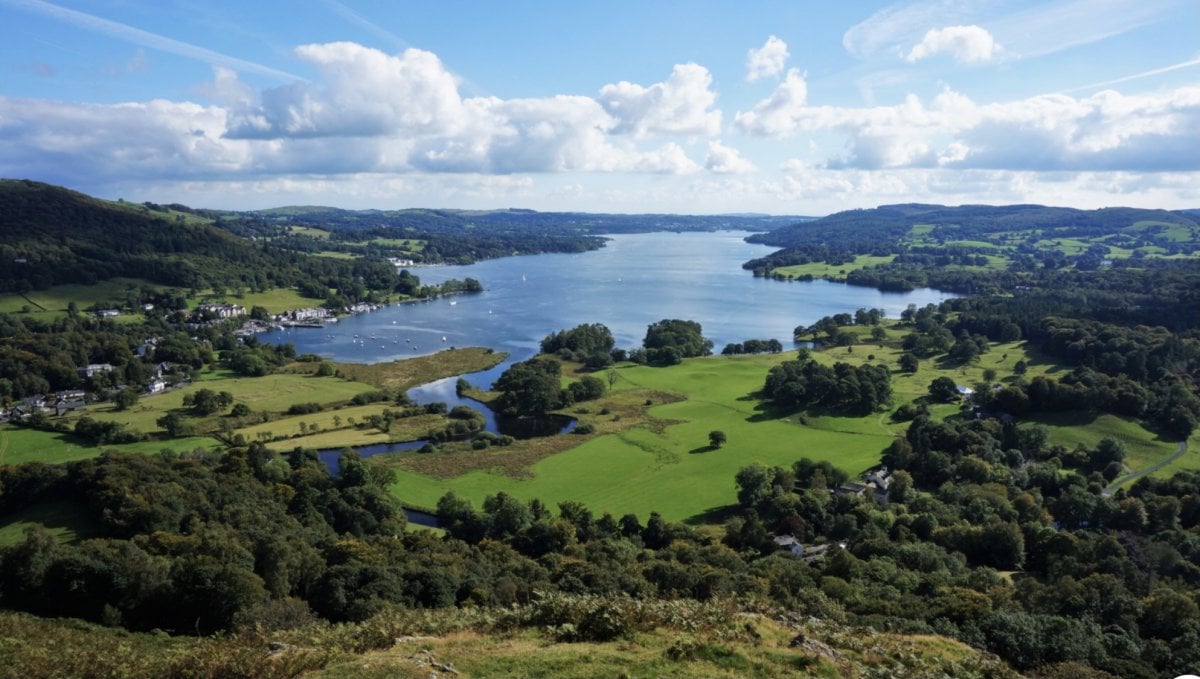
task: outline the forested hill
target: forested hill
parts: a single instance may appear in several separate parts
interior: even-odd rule
[[[1036,268],[1092,270],[1115,260],[1140,262],[1188,257],[1200,251],[1200,218],[1187,212],[1119,207],[1089,210],[1031,205],[949,207],[920,204],[898,204],[863,210],[853,210],[751,236],[747,240],[785,248],[767,256],[743,264],[758,275],[803,275],[803,271],[784,268],[822,262],[847,275],[846,282],[880,285],[879,276],[887,275],[889,289],[909,289],[915,285],[934,285],[959,292],[978,293],[980,276],[972,274],[969,280],[929,280],[929,275],[911,276],[915,266],[928,274],[935,268],[945,275],[949,267],[1023,271]]]
[[[25,180],[0,180],[0,291],[23,291],[70,283],[88,284],[114,277],[135,277],[163,284],[190,287],[217,276],[241,278],[251,271],[267,276],[285,276],[301,256],[264,248],[217,227],[187,208],[115,203],[94,198],[61,187]]]
[[[1036,231],[1043,237],[1090,237],[1108,235],[1135,224],[1176,225],[1194,231],[1200,229],[1196,215],[1181,211],[1153,210],[1121,207],[1090,210],[1032,205],[989,206],[985,205],[970,205],[954,207],[926,204],[896,204],[869,209],[844,211],[814,221],[798,223],[751,237],[750,241],[787,248],[819,243],[835,246],[840,243],[852,246],[857,243],[875,243],[881,247],[892,246],[911,232],[913,227],[920,226],[953,230],[954,237],[961,240],[982,240],[1002,234]]]
[[[695,215],[657,214],[610,214],[571,212],[541,212],[523,209],[481,211],[441,209],[369,210],[349,210],[317,206],[294,206],[257,211],[253,213],[273,223],[311,226],[337,231],[346,230],[386,228],[408,228],[438,233],[482,229],[498,232],[553,232],[561,234],[595,235],[613,233],[638,233],[658,231],[693,231],[742,230],[756,232],[768,231],[813,218],[808,217],[755,214]]]

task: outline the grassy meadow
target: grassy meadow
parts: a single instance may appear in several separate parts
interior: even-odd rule
[[[69,433],[52,432],[0,424],[0,465],[29,462],[60,463],[94,457],[102,450],[113,449],[126,452],[151,453],[166,449],[183,452],[199,448],[212,449],[221,446],[217,439],[202,435],[167,440],[155,421],[173,411],[188,414],[182,403],[185,396],[202,388],[232,393],[235,403],[246,403],[257,418],[267,412],[271,419],[238,427],[234,419],[234,432],[256,441],[262,431],[280,439],[270,445],[277,450],[289,450],[297,445],[322,448],[422,439],[429,430],[445,423],[442,416],[421,416],[396,420],[388,434],[375,429],[357,429],[349,423],[352,418],[357,424],[389,407],[388,402],[355,407],[347,405],[354,396],[384,387],[400,390],[453,375],[486,369],[505,359],[506,354],[478,348],[450,350],[402,361],[369,365],[348,364],[340,366],[343,377],[319,377],[312,374],[317,364],[297,362],[282,372],[261,377],[238,377],[226,370],[206,370],[194,384],[159,395],[143,395],[133,407],[119,412],[112,403],[93,404],[62,419],[71,428],[77,419],[86,415],[97,420],[118,422],[152,438],[137,443],[96,446]],[[203,418],[193,418],[199,434],[213,434],[228,416],[220,413]],[[284,414],[291,405],[314,402],[323,405],[324,411],[304,415],[288,416]],[[300,422],[312,433],[301,435]]]
[[[163,440],[149,440],[126,444],[113,444],[97,447],[71,434],[31,429],[0,423],[0,466],[30,462],[54,464],[95,457],[103,450],[111,449],[126,452],[153,453],[166,449],[178,452],[188,452],[197,448],[212,449],[220,447],[218,440],[204,436],[197,436]]]
[[[795,352],[755,356],[716,356],[685,360],[681,365],[661,368],[625,364],[615,369],[616,382],[605,398],[563,411],[596,428],[595,434],[519,441],[511,447],[476,451],[450,445],[433,455],[407,451],[385,457],[398,475],[392,491],[409,505],[430,507],[450,489],[478,503],[501,490],[523,499],[539,498],[548,503],[571,499],[614,514],[659,512],[671,520],[700,519],[735,501],[734,477],[739,468],[753,462],[787,466],[801,457],[830,461],[854,476],[877,464],[881,452],[908,424],[891,420],[890,414],[904,403],[927,402],[928,386],[936,377],[949,376],[961,385],[974,386],[984,382],[984,370],[996,370],[996,382],[1012,381],[1016,362],[1027,362],[1026,380],[1063,370],[1022,342],[995,344],[974,363],[960,366],[938,359],[922,360],[916,374],[898,372],[898,341],[906,330],[891,325],[883,345],[867,340],[867,328],[856,328],[861,343],[812,353],[819,363],[884,364],[892,370],[893,400],[889,409],[861,418],[821,412],[783,415],[766,411],[755,396],[771,366],[795,358]],[[1106,415],[1066,414],[1036,421],[1049,429],[1051,443],[1094,447],[1105,435],[1121,439],[1130,451],[1127,466],[1135,470],[1170,456],[1178,445],[1133,421]],[[1186,457],[1155,475],[1200,465],[1200,454],[1190,450]],[[928,404],[935,416],[945,418],[959,414],[959,404]],[[718,450],[708,446],[709,431],[724,431],[729,441]]]
[[[795,277],[810,276],[817,278],[842,278],[850,271],[876,265],[890,262],[894,259],[894,255],[882,256],[858,255],[853,262],[839,265],[831,265],[825,262],[813,262],[806,264],[788,266],[775,268],[772,273],[776,275]]]
[[[90,518],[84,505],[72,501],[56,500],[34,504],[7,515],[0,522],[0,546],[7,546],[21,543],[24,539],[25,529],[35,524],[42,524],[53,537],[61,542],[71,542],[90,537],[97,532],[95,523]]]
[[[245,403],[255,412],[281,413],[293,404],[312,402],[330,404],[348,401],[357,394],[373,390],[370,385],[334,377],[318,377],[313,375],[280,373],[259,377],[236,377],[229,373],[219,371],[211,374],[215,378],[198,381],[180,389],[157,395],[143,396],[133,407],[119,412],[112,403],[96,404],[78,412],[77,417],[85,414],[98,420],[118,422],[142,433],[154,433],[159,431],[156,420],[171,411],[183,409],[183,397],[204,388],[232,393],[234,403]]]
[[[139,279],[127,278],[114,278],[89,285],[70,284],[56,286],[42,290],[35,290],[24,294],[12,293],[0,295],[0,313],[27,313],[45,319],[64,316],[70,303],[74,302],[82,312],[96,304],[123,302],[130,290],[136,288],[167,289],[167,287]],[[261,292],[244,292],[239,296],[232,293],[217,295],[211,290],[202,290],[195,296],[187,299],[190,308],[212,301],[225,301],[242,305],[248,309],[254,306],[263,306],[273,315],[292,309],[321,305],[324,300],[303,297],[293,288],[279,288]],[[116,320],[130,321],[142,318],[142,313],[123,312]]]
[[[753,393],[759,389],[770,366],[795,356],[791,352],[774,356],[710,357],[690,360],[669,368],[625,365],[617,369],[618,378],[612,393],[600,401],[581,404],[588,412],[569,411],[576,417],[597,427],[597,435],[550,437],[580,444],[534,460],[527,468],[516,468],[503,458],[526,459],[518,444],[492,453],[494,465],[446,478],[413,471],[431,468],[425,461],[448,455],[479,455],[473,451],[428,454],[402,453],[394,456],[399,481],[392,488],[403,501],[420,506],[431,506],[449,489],[477,501],[500,490],[525,499],[538,498],[550,503],[571,499],[581,501],[597,511],[638,514],[643,519],[653,510],[672,520],[682,520],[718,509],[735,501],[734,477],[739,468],[755,461],[770,465],[788,465],[803,456],[829,460],[854,474],[877,463],[879,452],[891,441],[891,433],[874,422],[848,429],[837,419],[803,425],[795,418],[775,418],[764,414]],[[729,441],[719,449],[710,448],[707,434],[713,430],[725,431]],[[643,410],[648,417],[640,420],[632,410]],[[619,425],[628,420],[639,425],[625,428]],[[619,410],[622,420],[613,422]]]

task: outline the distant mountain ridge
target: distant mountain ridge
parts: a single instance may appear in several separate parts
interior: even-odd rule
[[[758,214],[686,215],[662,213],[642,214],[617,214],[574,212],[546,212],[517,208],[477,210],[414,208],[395,210],[351,210],[321,206],[286,206],[254,211],[250,213],[275,223],[285,223],[300,226],[316,226],[336,230],[370,229],[380,227],[430,229],[456,229],[483,228],[518,231],[553,227],[582,235],[660,231],[742,230],[755,232],[768,231],[812,219],[813,217]]]
[[[967,205],[952,207],[933,204],[906,203],[880,206],[875,208],[844,211],[811,221],[795,224],[751,237],[749,241],[786,248],[802,245],[843,240],[847,237],[846,230],[854,230],[851,240],[880,241],[895,241],[904,236],[916,225],[955,226],[961,229],[964,237],[989,235],[995,232],[1036,229],[1054,229],[1064,231],[1064,235],[1074,231],[1094,233],[1099,230],[1124,228],[1138,222],[1158,222],[1178,224],[1190,228],[1198,228],[1197,220],[1183,211],[1175,211],[1119,207],[1090,210],[1029,204],[995,206],[983,205]]]

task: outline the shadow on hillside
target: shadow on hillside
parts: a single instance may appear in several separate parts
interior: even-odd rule
[[[716,451],[719,448],[717,447],[710,445],[691,449],[688,454],[702,454]]]
[[[690,526],[710,524],[723,524],[729,519],[739,514],[740,510],[740,506],[735,504],[711,507],[700,513],[684,519],[683,523]]]

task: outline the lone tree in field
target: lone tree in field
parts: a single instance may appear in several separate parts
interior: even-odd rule
[[[720,448],[727,440],[726,434],[723,431],[716,430],[709,432],[709,441],[711,446],[715,448]]]

